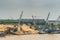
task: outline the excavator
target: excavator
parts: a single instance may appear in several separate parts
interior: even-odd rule
[[[49,34],[54,33],[55,29],[54,31],[54,25],[55,24],[51,23],[49,28],[48,26],[48,19],[50,15],[50,13],[49,11],[46,21],[45,26],[45,30],[44,31]]]
[[[46,20],[45,25],[41,27],[40,25],[39,31],[40,30],[39,34],[45,34],[49,32],[50,31],[47,23],[48,23],[48,19],[50,15],[50,12],[49,12],[47,17]]]

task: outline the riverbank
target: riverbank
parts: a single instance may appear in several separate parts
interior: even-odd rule
[[[4,37],[0,37],[0,40],[60,40],[60,34],[33,34],[31,35],[8,35]]]

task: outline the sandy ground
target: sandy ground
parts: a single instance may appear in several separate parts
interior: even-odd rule
[[[4,37],[0,37],[0,40],[60,40],[60,34],[35,34],[33,35],[9,35],[8,37],[8,35]]]

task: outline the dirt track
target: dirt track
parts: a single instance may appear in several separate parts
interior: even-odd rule
[[[4,37],[1,37],[0,40],[60,40],[60,34],[35,34],[33,35],[12,35],[8,36],[8,35]]]

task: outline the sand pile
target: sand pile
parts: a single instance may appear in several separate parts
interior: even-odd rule
[[[7,27],[3,26],[5,25],[0,25],[0,31],[2,31],[3,32],[7,30]]]
[[[0,27],[0,33],[2,31],[8,33],[8,32],[12,34],[18,34],[16,35],[25,34],[35,34],[39,32],[38,30],[33,30],[35,29],[30,28],[30,26],[24,24],[22,25],[5,25],[1,24]]]
[[[24,24],[24,25],[21,26],[23,31],[27,34],[35,34],[39,32],[38,30],[33,30],[35,29],[30,28],[30,26],[28,26]]]

